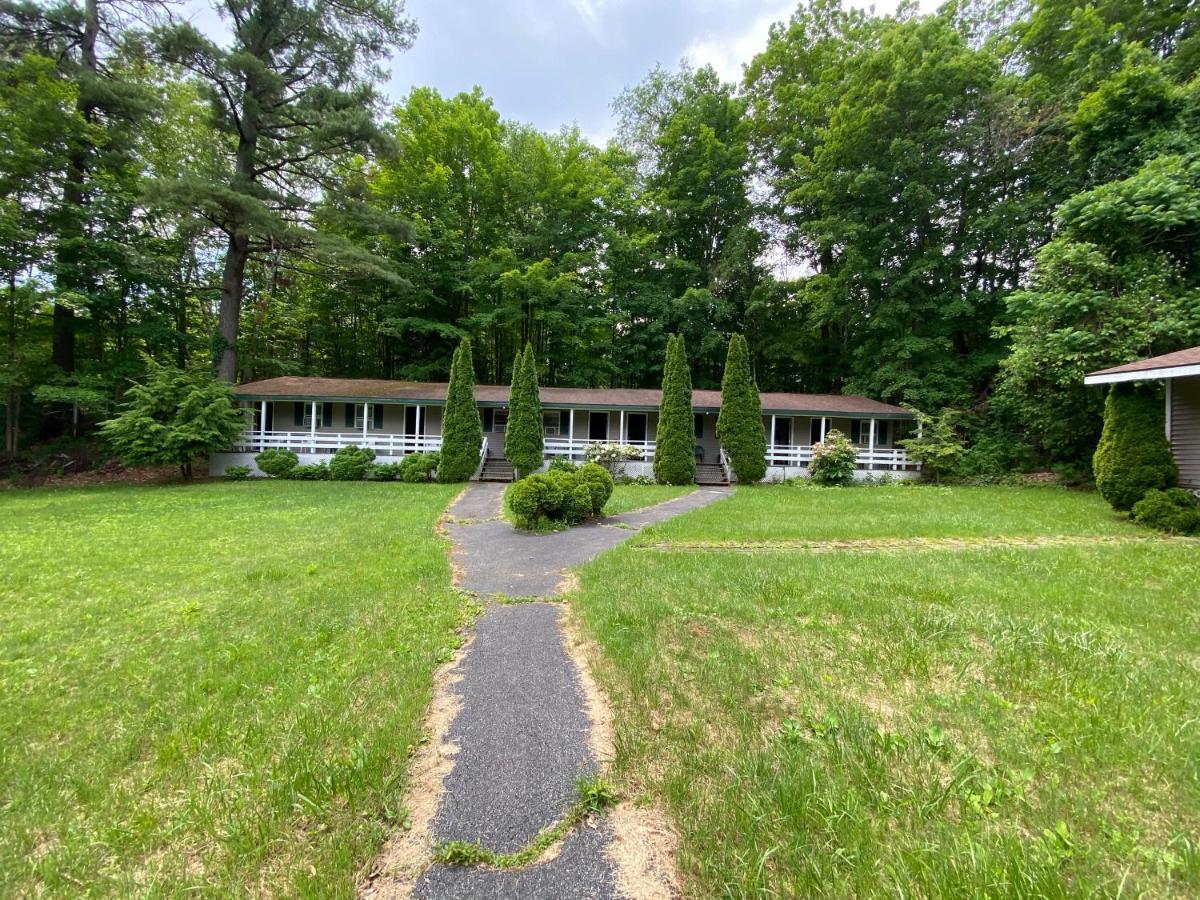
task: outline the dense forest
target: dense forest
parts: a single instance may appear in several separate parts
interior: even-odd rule
[[[0,1],[0,266],[4,274],[0,390],[9,456],[103,419],[152,361],[244,380],[291,374],[445,380],[459,338],[471,336],[478,380],[507,383],[516,352],[530,341],[544,385],[658,386],[668,334],[683,334],[696,387],[718,387],[729,335],[744,333],[761,390],[857,392],[951,417],[970,445],[963,468],[978,473],[1085,461],[1097,441],[1104,396],[1082,385],[1083,372],[1200,342],[1200,11],[1188,0],[964,0],[924,16],[911,7],[882,17],[823,0],[802,3],[733,85],[708,68],[657,68],[613,100],[617,136],[600,148],[569,126],[551,134],[503,117],[482,88],[450,98],[429,87],[385,99],[382,66],[420,37],[397,0],[212,0],[229,34],[217,42],[151,0]]]

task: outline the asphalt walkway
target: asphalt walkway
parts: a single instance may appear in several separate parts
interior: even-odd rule
[[[431,829],[434,842],[457,840],[476,842],[499,854],[523,850],[540,831],[564,817],[577,798],[577,780],[597,771],[598,762],[591,756],[585,698],[575,666],[563,647],[561,604],[542,602],[492,603],[478,621],[474,640],[458,667],[453,688],[462,703],[445,739],[459,748]],[[568,570],[623,542],[645,526],[719,500],[729,491],[704,488],[662,504],[547,535],[521,533],[500,517],[504,485],[472,483],[448,511],[446,530],[454,543],[454,558],[459,586],[479,594],[525,598],[548,597],[558,592]],[[616,876],[606,850],[612,838],[609,822],[601,820],[575,828],[551,858],[516,871],[434,864],[419,878],[413,895],[426,900],[456,900],[460,898],[617,898]]]

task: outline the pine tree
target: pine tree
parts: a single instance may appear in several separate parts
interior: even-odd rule
[[[505,454],[521,478],[539,469],[543,460],[543,440],[540,401],[535,358],[531,346],[527,344],[524,353],[518,353],[514,366],[510,396],[508,424],[505,441]]]
[[[469,338],[464,338],[455,352],[452,360],[443,425],[443,440],[437,478],[442,482],[459,482],[468,480],[476,469],[483,438],[481,424],[473,393],[474,381],[473,360]]]
[[[721,407],[718,419],[718,431],[721,444],[728,454],[731,466],[739,483],[759,482],[766,474],[766,440],[761,411],[761,400],[751,372],[748,345],[744,335],[734,334],[730,340],[721,389]]]
[[[696,473],[695,452],[695,429],[692,408],[692,392],[690,372],[687,365],[683,335],[672,335],[668,340],[653,467],[656,480],[661,483],[679,485],[694,483]]]

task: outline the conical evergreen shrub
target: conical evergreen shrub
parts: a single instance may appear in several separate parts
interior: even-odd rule
[[[440,462],[438,466],[438,480],[442,482],[459,482],[468,480],[476,469],[483,438],[481,424],[473,393],[474,381],[473,360],[469,338],[464,338],[455,352],[452,361],[443,425],[443,438]]]
[[[668,339],[653,467],[655,478],[660,483],[677,485],[692,484],[695,480],[696,469],[695,456],[695,432],[692,407],[692,393],[690,373],[687,365],[684,341],[682,335],[673,335]]]
[[[1093,459],[1093,468],[1098,491],[1117,510],[1129,510],[1151,490],[1168,488],[1176,482],[1177,470],[1165,433],[1165,415],[1163,403],[1156,393],[1124,384],[1113,384],[1106,401],[1102,435]]]
[[[761,480],[766,475],[766,437],[762,419],[760,394],[753,380],[747,341],[743,335],[735,334],[730,339],[721,390],[721,406],[718,418],[718,432],[721,445],[729,456],[730,464],[739,483],[753,483]]]
[[[505,440],[505,456],[512,464],[520,477],[533,473],[542,466],[544,452],[541,408],[535,358],[531,346],[527,344],[524,353],[518,353],[514,366],[510,395],[508,424]]]

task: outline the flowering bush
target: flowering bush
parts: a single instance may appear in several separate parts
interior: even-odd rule
[[[619,471],[623,463],[629,461],[638,461],[644,458],[643,451],[636,447],[628,445],[597,443],[591,443],[585,451],[585,460],[589,463],[595,463],[615,474]]]
[[[824,441],[814,446],[810,468],[810,474],[814,482],[825,485],[847,485],[852,483],[856,466],[857,448],[839,431],[835,429],[827,433]]]

